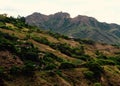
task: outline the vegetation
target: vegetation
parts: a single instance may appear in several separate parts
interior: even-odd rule
[[[77,67],[72,63],[66,62],[63,63],[62,62],[59,68],[62,69],[69,69]]]
[[[24,17],[20,17],[16,18],[10,17],[0,16],[0,69],[0,83],[4,84],[4,86],[6,82],[6,86],[10,86],[9,83],[13,86],[17,86],[19,82],[20,86],[42,86],[46,85],[47,86],[55,85],[62,86],[60,85],[68,86],[66,85],[73,86],[82,86],[81,84],[86,81],[85,86],[107,86],[106,84],[113,86],[119,86],[120,68],[120,55],[115,53],[120,51],[119,47],[114,46],[110,45],[110,49],[109,48],[106,43],[105,45],[98,43],[98,44],[90,40],[73,39],[62,35],[40,30],[35,27],[25,24],[25,20]],[[103,46],[103,50],[99,49],[96,45]],[[58,41],[49,40],[47,39],[51,37]],[[103,79],[107,82],[103,82],[102,80]],[[111,79],[111,82],[106,81]],[[111,53],[111,49],[114,49]],[[60,40],[66,40],[64,41],[60,42],[62,41]],[[107,52],[107,54],[105,53],[103,52]],[[43,36],[39,35],[42,34]]]

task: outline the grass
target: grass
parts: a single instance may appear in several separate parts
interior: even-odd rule
[[[73,47],[78,47],[80,44],[77,42],[73,40],[68,40],[60,38],[59,41],[61,43],[65,43]]]
[[[61,72],[62,70],[61,75],[58,74],[54,71],[56,70],[52,70],[46,71],[47,70],[41,71],[35,71],[35,75],[36,74],[34,77],[30,78],[23,76],[19,77],[14,79],[14,82],[6,81],[6,84],[9,86],[15,86],[19,84],[22,86],[31,86],[35,85],[37,86],[41,85],[52,86],[78,86],[82,85],[81,86],[85,85],[86,86],[88,85],[91,86],[87,83],[90,83],[85,77],[83,73],[85,73],[83,72],[89,69],[83,67],[85,66],[80,67],[82,66],[81,65],[83,61],[79,59],[77,59],[62,53],[58,50],[53,48],[46,44],[38,43],[40,42],[35,41],[30,37],[25,41],[30,42],[41,51],[46,52],[47,52],[51,53],[60,58],[61,58],[67,62],[71,62],[74,64],[79,66],[79,65],[81,66],[77,68],[69,69],[70,70],[66,69],[60,70]],[[8,34],[17,36],[20,39],[25,39],[27,34],[28,35],[38,37],[46,38],[49,42],[54,43],[65,43],[71,46],[72,47],[77,47],[82,44],[79,44],[78,42],[71,39],[58,38],[58,39],[53,37],[50,35],[46,33],[42,32],[41,33],[35,32],[29,32],[28,28],[24,28],[19,30],[21,31],[13,30],[9,30],[0,28],[0,31],[4,33],[8,33]],[[112,53],[119,51],[120,49],[114,47],[110,45],[103,45],[99,43],[98,44],[92,45],[87,44],[83,44],[84,47],[85,45],[85,53],[91,56],[91,58],[95,58],[96,57],[95,52],[97,50],[101,50],[99,51],[107,55],[115,55]],[[113,66],[109,66],[108,65],[104,66],[105,73],[105,77],[107,77],[108,81],[111,81],[113,85],[114,84],[118,83],[120,78],[120,71],[117,67]],[[4,60],[7,61],[9,60],[10,61],[8,65],[14,63],[12,64],[17,64],[17,61],[20,59],[14,60],[13,59],[15,58],[9,58],[13,56],[7,52],[4,51],[4,53],[2,52],[0,52],[0,57],[2,57],[1,55],[5,53],[6,54],[4,55],[9,57],[8,60]],[[9,23],[5,24],[8,26],[11,26],[12,28],[16,28],[15,26]],[[57,61],[53,63],[61,65],[60,64],[62,63],[56,60],[54,61]],[[0,59],[0,61],[4,61],[2,60]],[[6,62],[5,66],[6,64],[9,62]],[[85,64],[85,61],[84,62]]]
[[[47,45],[39,43],[33,40],[28,40],[31,42],[34,44],[35,44],[36,48],[37,46],[40,51],[48,52],[52,53],[57,56],[67,60],[71,62],[73,62],[77,60],[77,59],[71,57],[64,54],[57,50],[52,49],[52,48]]]
[[[14,28],[18,28],[17,27],[10,23],[6,23],[6,26]]]
[[[33,35],[35,35],[39,37],[43,37],[47,38],[47,40],[54,43],[58,43],[59,41],[55,38],[47,34],[34,32]]]
[[[13,35],[13,34],[19,38],[22,39],[23,39],[27,36],[23,33],[17,32],[11,30],[1,29],[0,27],[0,31],[4,33],[9,33],[7,34]]]

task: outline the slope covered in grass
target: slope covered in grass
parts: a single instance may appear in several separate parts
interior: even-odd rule
[[[25,24],[24,18],[20,18],[6,17],[1,15],[0,18],[0,86],[119,86],[120,78],[119,80],[120,74],[120,49],[118,45],[111,45],[98,43],[90,40],[74,39],[69,38],[63,35],[58,34],[40,30],[35,27]]]

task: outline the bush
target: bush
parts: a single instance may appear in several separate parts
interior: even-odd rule
[[[23,61],[25,60],[38,61],[39,61],[38,55],[39,57],[38,53],[39,55],[39,50],[32,45],[34,44],[28,43],[24,43],[20,45],[19,46],[19,47],[14,50],[17,50],[17,55],[20,56]]]
[[[62,71],[58,70],[57,69],[56,74],[57,74],[62,77]]]
[[[106,56],[101,52],[97,50],[96,49],[95,53],[97,56],[97,58],[102,59],[107,59],[107,56]]]
[[[60,69],[69,69],[77,67],[72,63],[67,62],[63,62],[63,64],[62,62],[59,68]]]
[[[73,56],[77,58],[79,55],[84,55],[84,46],[81,46],[77,48],[69,47],[71,46],[65,43],[64,44],[58,43],[51,43],[49,46],[57,50],[58,50],[63,53],[69,56]]]
[[[23,59],[28,60],[35,61],[39,61],[38,54],[38,53],[30,51],[29,51],[25,53],[24,52]]]
[[[16,66],[12,66],[14,67],[11,67],[10,72],[10,74],[15,75],[20,73],[20,68]]]
[[[94,45],[96,43],[92,40],[89,40],[85,39],[87,40],[82,40],[82,42],[87,44]]]
[[[94,86],[103,86],[99,83],[94,83]]]
[[[46,53],[43,59],[47,57],[48,59],[52,58],[52,60],[55,60],[59,62],[64,62],[64,60],[62,58],[58,57],[51,53]]]
[[[107,60],[102,59],[99,59],[95,61],[101,65],[115,65],[116,63],[112,60],[107,59]]]
[[[46,70],[51,70],[56,69],[56,65],[52,64],[50,64],[46,66],[45,69]]]
[[[85,40],[79,39],[75,39],[73,40],[80,42],[78,43],[83,43],[93,45],[96,43],[92,40],[84,39]]]
[[[2,67],[0,67],[0,77],[3,77],[4,73],[4,68]]]
[[[90,69],[89,70],[93,72],[94,73],[94,77],[96,77],[96,80],[99,80],[101,76],[102,73],[104,72],[103,69],[100,65],[100,64],[95,61],[89,61],[91,62],[87,62],[86,66]]]
[[[92,80],[94,77],[94,73],[91,71],[86,71],[84,72],[85,78],[86,78],[90,80]]]
[[[46,39],[48,38],[43,37],[39,38],[41,37],[32,37],[32,39],[38,42],[45,44],[50,45],[50,42]]]
[[[24,67],[22,69],[22,73],[27,76],[33,76],[34,75],[35,65],[34,63],[29,61],[30,62],[26,62]]]
[[[90,59],[91,59],[89,55],[83,55],[79,56],[75,56],[75,57],[84,61],[90,61]],[[74,56],[73,55],[73,57],[74,57]]]
[[[117,65],[120,65],[120,56],[115,56],[117,57],[109,57],[108,60],[110,60],[115,61],[113,62]]]
[[[0,28],[4,28],[6,26],[4,22],[0,22]]]

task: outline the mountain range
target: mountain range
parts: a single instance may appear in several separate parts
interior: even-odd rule
[[[95,18],[81,15],[79,15],[73,18],[70,17],[70,14],[63,12],[59,12],[54,14],[48,15],[46,15],[39,13],[36,12],[30,15],[25,18],[27,24],[39,27],[40,28],[45,28],[41,30],[47,30],[58,33],[65,35],[71,38],[79,38],[91,40],[103,43],[112,44],[119,44],[120,42],[120,25],[112,23],[110,24],[104,22],[100,22],[96,19]]]

